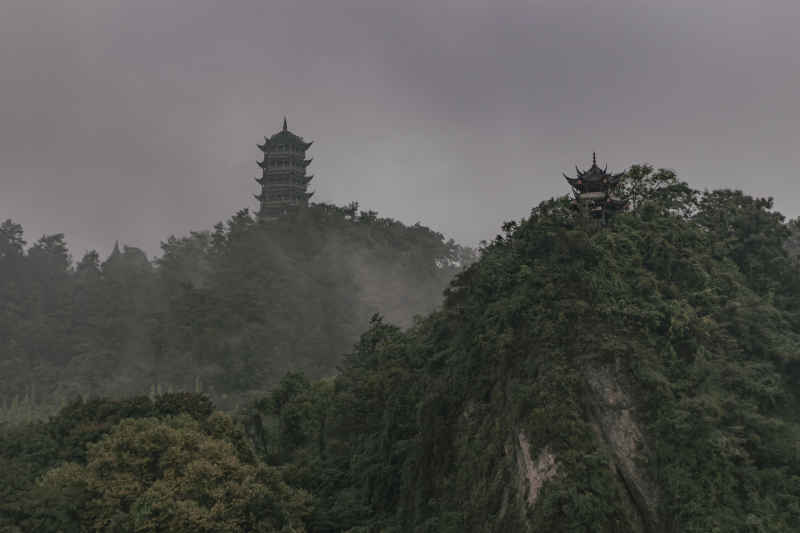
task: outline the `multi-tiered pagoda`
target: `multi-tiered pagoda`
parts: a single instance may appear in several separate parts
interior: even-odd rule
[[[308,201],[313,193],[307,192],[307,187],[313,176],[306,174],[306,169],[312,160],[306,158],[306,153],[312,144],[288,130],[286,118],[284,119],[282,130],[268,138],[266,137],[263,145],[257,145],[264,154],[263,161],[257,163],[262,170],[262,177],[255,180],[262,186],[261,194],[255,196],[260,202],[259,216],[265,219],[274,219],[293,212],[308,205]]]
[[[576,165],[577,178],[571,178],[564,173],[564,176],[572,188],[574,195],[573,205],[583,213],[605,221],[608,215],[623,209],[626,205],[626,201],[619,197],[618,190],[624,173],[614,174],[609,174],[606,166],[603,170],[597,165],[595,152],[593,155],[593,164],[587,171],[581,171]]]

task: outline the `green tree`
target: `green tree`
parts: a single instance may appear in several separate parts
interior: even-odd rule
[[[232,428],[232,421],[223,414],[213,414],[204,428],[195,420],[185,415],[160,419],[125,419],[97,444],[90,445],[86,464],[67,463],[48,472],[42,479],[40,490],[50,494],[61,493],[71,494],[69,504],[78,510],[71,516],[60,508],[47,510],[49,523],[56,524],[64,517],[78,521],[83,531],[197,532],[240,532],[303,531],[302,521],[310,502],[308,494],[285,485],[276,469],[253,463],[238,455],[235,446],[224,437]]]
[[[785,244],[785,248],[788,254],[796,264],[800,255],[800,217],[787,222],[787,228],[789,231],[789,236]]]
[[[694,213],[697,193],[684,182],[680,181],[674,171],[669,169],[656,169],[652,166],[647,164],[638,164],[630,167],[625,173],[622,183],[622,194],[628,201],[629,207],[633,212],[638,213],[648,210],[658,214],[671,213],[686,217]]]

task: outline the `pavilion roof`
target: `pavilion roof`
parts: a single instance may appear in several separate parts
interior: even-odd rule
[[[572,187],[578,189],[583,188],[583,185],[606,183],[610,186],[616,185],[624,175],[624,172],[616,174],[609,174],[607,171],[607,165],[602,169],[597,165],[596,158],[596,153],[593,153],[593,160],[592,165],[589,169],[582,171],[576,166],[577,177],[572,178],[563,173],[565,178]]]

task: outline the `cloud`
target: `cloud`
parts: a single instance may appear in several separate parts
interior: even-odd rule
[[[699,187],[740,187],[753,194],[776,196],[779,208],[796,217],[799,187],[788,178],[800,162],[792,141],[800,114],[795,101],[800,84],[799,38],[791,23],[800,13],[800,4],[778,0],[757,5],[747,2],[645,2],[431,0],[422,2],[274,0],[269,2],[192,0],[82,1],[7,0],[0,24],[0,218],[12,217],[25,225],[29,239],[45,232],[65,232],[75,254],[94,246],[107,251],[116,238],[157,253],[159,241],[171,234],[208,227],[244,206],[254,206],[256,142],[277,130],[285,113],[294,131],[314,141],[315,200],[343,203],[352,200],[409,223],[420,221],[465,243],[492,237],[503,220],[522,217],[541,199],[565,192],[559,173],[584,160],[593,149],[616,170],[640,160],[674,168]]]

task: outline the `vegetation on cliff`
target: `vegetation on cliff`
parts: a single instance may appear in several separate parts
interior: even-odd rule
[[[482,258],[453,281],[442,309],[404,332],[376,318],[334,381],[312,384],[292,376],[256,409],[262,454],[269,463],[288,467],[290,483],[311,490],[316,497],[309,525],[314,531],[373,530],[462,531],[796,531],[800,526],[800,403],[800,278],[784,247],[790,232],[768,200],[754,199],[735,191],[695,192],[669,172],[638,165],[629,171],[627,187],[639,193],[635,206],[604,228],[577,218],[565,200],[545,201],[523,222],[505,224],[504,233],[482,251]]]

